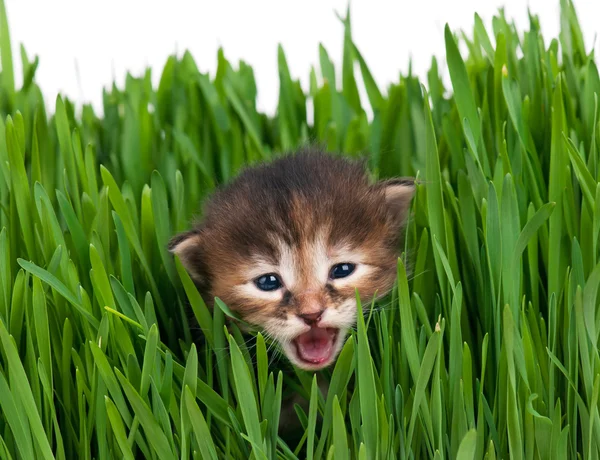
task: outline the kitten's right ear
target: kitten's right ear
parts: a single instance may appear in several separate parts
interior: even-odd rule
[[[170,252],[178,256],[182,264],[192,279],[197,282],[202,282],[203,278],[200,265],[202,248],[202,238],[200,233],[196,230],[192,230],[174,236],[169,243],[168,248]]]
[[[399,224],[403,224],[410,207],[415,191],[415,183],[413,178],[395,178],[382,181],[378,184],[384,189],[386,201],[390,213],[394,220]]]

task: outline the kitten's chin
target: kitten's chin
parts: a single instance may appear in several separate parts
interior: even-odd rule
[[[330,366],[336,359],[342,346],[345,337],[347,333],[347,328],[341,329],[330,327],[324,328],[312,327],[310,330],[295,337],[292,341],[282,344],[282,347],[289,360],[296,366],[302,369],[310,371],[316,371]]]

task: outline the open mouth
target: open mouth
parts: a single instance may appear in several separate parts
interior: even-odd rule
[[[324,328],[312,327],[309,331],[299,335],[293,341],[295,346],[298,359],[308,367],[313,368],[318,368],[323,367],[331,361],[335,352],[335,345],[339,330],[336,328]]]

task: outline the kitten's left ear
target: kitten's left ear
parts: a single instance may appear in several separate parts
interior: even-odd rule
[[[199,283],[205,282],[203,270],[204,266],[203,261],[203,248],[201,235],[199,231],[195,230],[191,230],[174,236],[169,243],[168,250],[172,253],[178,256],[182,264],[193,280]]]
[[[415,192],[415,184],[413,178],[396,178],[383,181],[378,184],[384,189],[387,206],[390,213],[399,224],[403,224],[410,207],[411,202]]]

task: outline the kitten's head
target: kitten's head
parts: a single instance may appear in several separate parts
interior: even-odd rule
[[[402,230],[414,191],[413,180],[401,179],[370,183],[363,163],[317,152],[303,151],[257,167],[247,169],[226,187],[218,191],[207,204],[202,221],[192,230],[173,238],[169,249],[178,256],[208,301],[217,296],[247,322],[257,326],[277,341],[291,362],[302,369],[315,370],[331,365],[338,354],[350,327],[356,323],[355,288],[366,305],[375,296],[385,295],[393,287]]]

